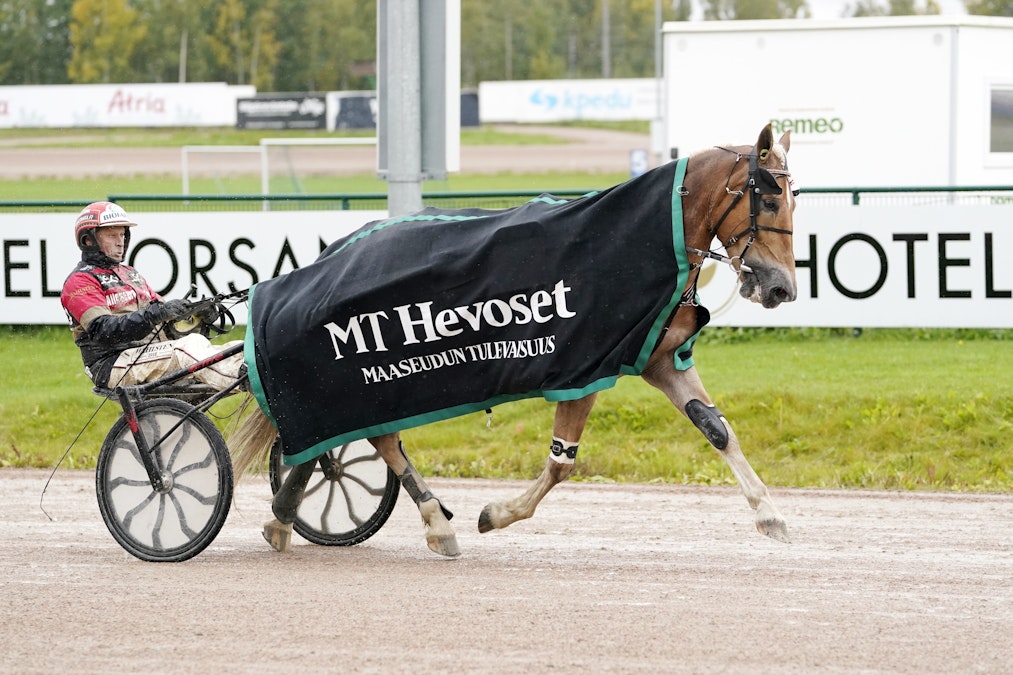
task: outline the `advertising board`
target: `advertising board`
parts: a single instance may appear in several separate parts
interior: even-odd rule
[[[198,297],[237,290],[311,263],[327,244],[373,220],[386,218],[386,211],[191,213],[130,213],[140,225],[133,228],[127,262],[135,266],[158,293],[167,298],[183,297],[195,283]],[[58,297],[64,280],[81,256],[70,230],[75,213],[61,214],[0,214],[3,263],[2,286],[0,290],[0,324],[59,324],[67,321]],[[238,307],[237,320],[245,321],[245,308]]]
[[[219,83],[52,85],[0,86],[0,128],[24,127],[174,127],[197,126],[234,126],[236,122],[236,99],[253,96],[256,90],[253,86],[236,86]]]
[[[619,121],[630,120],[650,120],[658,117],[659,88],[657,80],[649,78],[628,79],[544,80],[482,82],[479,86],[479,117],[482,123],[542,123],[579,120]]]
[[[1013,251],[1013,205],[969,206],[892,206],[816,207],[805,205],[803,193],[795,217],[794,245],[797,262],[798,299],[769,311],[738,296],[735,275],[726,266],[706,263],[699,288],[702,303],[712,312],[712,325],[754,326],[1013,328],[1013,267],[1004,264],[1003,254]],[[332,212],[132,213],[141,225],[134,229],[129,258],[165,297],[182,297],[194,282],[200,295],[239,289],[312,262],[325,245],[370,221],[386,217],[382,211],[342,211]],[[0,291],[0,324],[59,324],[65,320],[58,296],[63,281],[80,256],[68,229],[71,215],[0,214],[3,263]]]
[[[1013,249],[1013,206],[867,206],[842,208],[800,206],[796,209],[794,242],[798,298],[771,311],[738,296],[736,276],[726,266],[708,263],[704,271],[706,282],[700,285],[701,302],[712,312],[712,325],[774,327],[898,327],[1013,328],[1013,268],[1002,263],[1003,255]]]
[[[236,127],[242,129],[323,129],[327,127],[326,113],[327,105],[325,95],[303,94],[262,94],[251,98],[239,98],[236,103]]]

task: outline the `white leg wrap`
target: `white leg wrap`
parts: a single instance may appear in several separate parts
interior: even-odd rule
[[[566,441],[553,436],[552,444],[550,450],[550,458],[558,463],[565,464],[574,464],[576,455],[578,448],[578,443]]]

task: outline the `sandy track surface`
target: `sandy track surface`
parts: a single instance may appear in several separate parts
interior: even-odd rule
[[[266,479],[244,479],[225,527],[208,549],[187,563],[146,564],[124,553],[107,532],[97,508],[92,472],[59,471],[43,500],[53,522],[38,507],[47,472],[0,469],[0,588],[3,600],[0,673],[99,672],[453,672],[992,673],[1011,672],[1013,651],[1013,495],[988,495],[780,490],[773,493],[791,528],[793,544],[780,544],[756,534],[746,502],[736,488],[563,483],[549,496],[533,519],[481,536],[474,527],[483,504],[517,495],[525,483],[433,479],[433,489],[454,512],[463,554],[459,559],[440,559],[424,546],[418,512],[403,494],[389,522],[372,538],[353,548],[320,547],[299,539],[291,554],[276,554],[261,540],[260,525],[270,517]]]
[[[521,145],[461,146],[461,172],[475,174],[508,172],[553,171],[623,172],[630,170],[630,151],[650,148],[648,135],[605,130],[547,127],[525,127],[523,131],[558,136],[566,142],[554,145]],[[0,147],[0,178],[11,179],[38,177],[96,178],[105,176],[154,175],[181,176],[183,156],[181,148],[66,148]],[[320,147],[295,147],[272,152],[287,152],[289,157],[273,154],[275,165],[295,165],[303,175],[359,175],[376,172],[376,146]],[[226,154],[191,156],[189,163],[191,176],[243,174],[260,174],[259,154],[230,152]]]

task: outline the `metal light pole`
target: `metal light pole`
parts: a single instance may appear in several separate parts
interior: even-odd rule
[[[385,44],[385,99],[381,113],[385,119],[384,129],[387,152],[386,179],[388,183],[388,209],[392,217],[420,210],[422,206],[421,131],[421,100],[419,0],[398,0],[395,2],[385,2],[387,11],[382,15],[385,20],[382,27]]]
[[[611,78],[610,25],[610,0],[601,0],[601,10],[602,18],[601,29],[602,51],[602,77],[606,79]]]
[[[664,149],[665,122],[664,115],[664,95],[662,33],[662,11],[661,0],[655,0],[654,16],[655,30],[655,69],[656,91],[656,115],[651,124],[651,143],[655,156],[655,164],[659,165],[665,162]]]

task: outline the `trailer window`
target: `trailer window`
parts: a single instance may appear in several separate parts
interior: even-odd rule
[[[990,141],[990,152],[1013,152],[1013,88],[1000,88],[996,87],[991,90]]]

